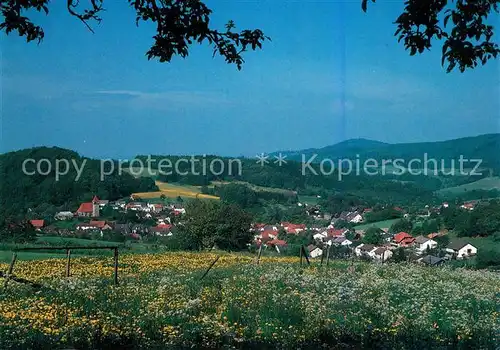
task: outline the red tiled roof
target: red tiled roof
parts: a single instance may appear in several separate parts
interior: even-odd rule
[[[411,235],[405,232],[400,232],[394,236],[394,241],[397,243],[399,243],[403,241],[410,240],[414,239]]]
[[[77,212],[82,213],[92,213],[93,209],[93,204],[92,202],[88,202],[86,203],[82,203],[78,209]]]
[[[169,229],[173,227],[173,225],[169,224],[158,224],[157,227],[165,229]]]
[[[89,224],[96,227],[101,228],[102,228],[106,225],[106,221],[103,221],[91,220]]]
[[[96,196],[94,196],[92,200],[92,202],[99,202],[99,198]]]
[[[393,209],[397,211],[403,211],[403,209],[399,207],[394,207]]]
[[[287,245],[286,241],[277,239],[274,239],[267,242],[267,245],[281,246],[285,246]]]
[[[327,230],[327,237],[334,237],[343,236],[343,234],[345,231],[346,230],[338,229],[339,230],[335,229],[332,228]]]
[[[304,230],[306,229],[306,225],[304,224],[299,224],[285,223],[287,224],[286,228],[286,232],[289,233],[297,233],[297,230]]]
[[[277,236],[277,232],[272,230],[266,230],[268,231],[263,231],[260,236],[262,240],[270,240]]]
[[[31,225],[36,228],[42,228],[44,225],[44,220],[30,220]]]
[[[79,223],[75,226],[78,227],[87,227],[91,228],[94,227],[98,227],[90,223]]]
[[[172,225],[166,224],[161,224],[154,227],[153,226],[152,231],[155,232],[169,232],[172,227]]]

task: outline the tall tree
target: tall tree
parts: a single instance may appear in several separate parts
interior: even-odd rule
[[[255,50],[262,47],[262,43],[266,40],[271,40],[260,29],[235,31],[236,25],[231,19],[222,31],[210,27],[210,18],[212,11],[201,0],[127,0],[128,4],[136,11],[135,21],[138,26],[140,22],[152,22],[156,27],[152,45],[146,53],[147,59],[157,59],[161,62],[170,62],[173,56],[178,55],[184,58],[188,56],[189,46],[194,43],[207,43],[212,46],[214,57],[217,53],[225,58],[226,63],[235,64],[239,70],[244,62],[242,53],[250,49]],[[45,35],[43,28],[32,21],[27,15],[34,10],[48,15],[50,0],[1,0],[0,8],[3,18],[0,29],[7,33],[16,32],[28,41],[41,41]],[[101,22],[100,14],[104,11],[104,0],[86,0],[86,6],[80,6],[80,0],[66,0],[68,13],[80,20],[89,30],[93,32],[92,24]]]
[[[189,243],[187,248],[194,249],[201,249],[217,247],[226,250],[240,250],[245,248],[252,238],[252,233],[250,232],[251,216],[235,205],[229,205],[215,201],[191,200],[186,207],[186,217],[185,222],[181,229],[184,240]]]
[[[411,221],[405,219],[401,219],[392,224],[390,228],[390,232],[394,233],[405,232],[410,232],[412,229],[413,225]]]
[[[383,243],[383,239],[382,235],[383,231],[382,230],[374,226],[367,229],[364,236],[362,240],[363,243],[368,244],[373,244],[375,245]]]
[[[433,42],[442,41],[442,64],[447,63],[447,72],[451,72],[456,66],[462,72],[497,57],[500,50],[497,44],[493,42],[494,28],[488,21],[488,16],[498,12],[499,0],[406,0],[403,12],[396,20],[397,28],[395,34],[411,55],[420,54],[431,48]],[[188,46],[195,42],[201,43],[206,42],[213,47],[214,53],[223,56],[227,63],[234,64],[240,69],[244,61],[242,53],[249,49],[261,48],[263,42],[270,39],[259,29],[236,31],[234,22],[230,20],[222,31],[209,27],[212,11],[200,0],[126,0],[136,13],[136,22],[153,22],[156,26],[156,32],[153,38],[154,42],[145,55],[150,59],[157,58],[161,62],[169,62],[174,55],[188,56]],[[4,19],[0,26],[7,34],[14,31],[25,37],[27,41],[41,41],[46,33],[26,15],[32,10],[49,14],[49,0],[1,0],[0,10]],[[92,31],[92,22],[100,23],[104,0],[87,0],[87,8],[79,8],[79,0],[66,0],[68,13],[80,20]],[[362,9],[366,12],[369,0],[361,0]]]
[[[410,55],[421,54],[426,50],[430,50],[433,43],[444,40],[442,47],[442,65],[448,64],[446,70],[450,73],[456,66],[462,72],[469,68],[474,68],[480,63],[484,65],[489,60],[497,57],[500,51],[498,44],[492,41],[494,33],[494,26],[488,23],[488,16],[498,13],[500,0],[406,0],[404,11],[396,20],[397,29],[395,33],[399,42],[403,42],[405,49],[410,51]],[[362,0],[362,8],[366,13],[369,0]],[[377,0],[371,0],[374,4]]]

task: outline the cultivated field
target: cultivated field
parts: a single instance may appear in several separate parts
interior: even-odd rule
[[[165,197],[170,198],[175,198],[179,197],[186,198],[214,199],[218,200],[220,198],[215,196],[200,193],[200,187],[185,185],[181,185],[165,183],[156,180],[155,184],[159,187],[160,191],[152,192],[145,192],[133,193],[133,195],[144,199],[160,198],[161,195],[165,195]]]
[[[251,256],[223,254],[204,280],[199,280],[215,257],[215,253],[172,253],[152,255],[127,255],[120,258],[120,285],[111,285],[113,267],[111,258],[78,258],[72,262],[73,277],[63,278],[65,262],[62,258],[19,263],[13,270],[18,276],[41,282],[44,286],[34,294],[31,287],[11,281],[0,297],[0,349],[21,348],[165,348],[169,347],[212,348],[230,347],[261,348],[326,348],[337,349],[381,348],[408,349],[431,348],[469,349],[495,348],[498,344],[500,276],[491,272],[428,268],[406,265],[356,263],[351,270],[347,261],[334,261],[328,266],[320,267],[316,261],[309,267],[300,267],[296,258],[276,258],[264,257],[260,265],[255,265]],[[0,264],[0,270],[6,271],[7,264]]]

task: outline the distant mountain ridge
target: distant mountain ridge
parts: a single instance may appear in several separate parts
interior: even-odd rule
[[[295,151],[284,151],[271,153],[271,156],[281,153],[291,160],[301,161],[303,154],[306,160],[310,159],[313,155],[317,155],[314,161],[319,162],[326,158],[334,160],[341,159],[355,159],[358,155],[361,160],[370,158],[381,159],[396,159],[400,158],[405,160],[417,158],[421,160],[426,152],[429,158],[448,160],[455,159],[458,161],[461,155],[466,159],[482,159],[484,166],[500,169],[500,133],[496,133],[434,142],[424,142],[391,144],[367,139],[351,139],[332,145],[320,148],[313,148]]]
[[[323,154],[328,155],[329,158],[346,158],[352,156],[357,156],[355,155],[368,149],[374,149],[389,145],[388,143],[361,138],[357,139],[351,139],[343,141],[339,143],[321,148],[312,148],[296,151],[283,151],[271,153],[271,155],[276,155],[280,153],[286,155],[289,159],[300,160],[302,154]]]

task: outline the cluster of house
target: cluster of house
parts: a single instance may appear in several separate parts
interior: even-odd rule
[[[361,244],[354,248],[354,252],[358,257],[365,256],[382,262],[390,259],[393,255],[393,251],[397,248],[409,248],[411,253],[409,257],[413,256],[412,260],[430,265],[438,265],[447,260],[454,259],[463,259],[471,257],[477,254],[477,248],[465,240],[456,240],[450,243],[444,249],[445,255],[441,257],[425,254],[430,251],[438,248],[438,243],[433,239],[441,234],[435,233],[430,234],[427,236],[419,236],[415,237],[405,232],[400,232],[391,237],[393,238],[381,245],[377,246],[369,244]]]
[[[453,241],[444,249],[445,253],[443,257],[426,254],[431,250],[435,250],[438,246],[438,242],[433,239],[445,233],[433,233],[426,236],[419,236],[415,237],[403,231],[393,235],[385,231],[382,235],[384,243],[377,245],[363,243],[356,246],[354,241],[362,238],[363,232],[359,231],[353,234],[351,240],[345,236],[350,232],[348,228],[336,229],[332,224],[325,228],[309,227],[305,225],[283,222],[275,225],[254,224],[252,228],[255,234],[254,238],[257,246],[261,245],[275,249],[279,252],[281,248],[287,246],[286,235],[296,235],[306,230],[313,231],[314,244],[307,245],[307,250],[311,258],[319,258],[332,246],[349,248],[357,257],[366,257],[376,261],[383,262],[389,260],[394,255],[394,250],[401,247],[409,249],[412,260],[430,265],[438,265],[449,259],[463,259],[477,255],[477,248],[466,241],[462,240]],[[357,217],[349,213],[343,217],[354,219]],[[279,237],[280,232],[285,233],[286,237]]]
[[[115,210],[141,212],[145,214],[145,217],[150,218],[155,213],[159,213],[168,208],[162,205],[164,204],[132,201],[127,203],[125,200],[121,200],[111,203],[107,200],[101,200],[95,195],[91,202],[82,203],[78,209],[74,214],[70,212],[61,212],[56,214],[56,219],[63,220],[74,216],[83,217],[91,217],[95,218],[100,216],[100,209],[107,205],[111,206]],[[185,210],[183,206],[171,204],[168,209],[175,215],[185,214]]]
[[[341,213],[340,214],[337,219],[333,222],[341,220],[344,221],[351,223],[359,223],[363,221],[363,212],[356,210],[352,211],[345,211]]]
[[[345,237],[346,233],[350,230],[346,229],[335,229],[332,224],[327,227],[308,227],[304,224],[295,224],[288,222],[284,222],[274,225],[269,225],[257,223],[252,226],[252,229],[255,234],[254,239],[257,246],[266,245],[264,246],[275,248],[279,253],[281,248],[287,246],[287,242],[283,239],[279,239],[279,231],[283,232],[287,235],[296,235],[307,230],[315,232],[313,235],[314,240],[320,245],[350,246],[353,243]],[[308,246],[310,257],[317,257],[320,253],[318,252],[323,250],[316,245]]]
[[[428,217],[433,213],[437,213],[439,214],[442,209],[449,208],[451,204],[447,202],[443,202],[441,205],[433,206],[426,205],[425,207],[420,210],[417,214],[417,216],[422,217]],[[478,200],[472,200],[470,201],[464,202],[460,205],[456,206],[459,208],[470,211],[474,210],[480,201]]]
[[[114,202],[110,202],[107,200],[101,200],[95,195],[91,202],[82,202],[76,212],[66,211],[59,212],[53,217],[57,220],[70,220],[76,217],[85,218],[90,218],[90,222],[83,222],[79,223],[75,226],[76,231],[85,232],[97,232],[103,235],[105,231],[109,230],[138,239],[143,235],[148,234],[154,234],[160,236],[171,236],[173,226],[171,223],[170,215],[178,216],[186,213],[185,208],[178,204],[166,206],[162,204],[143,202],[128,202],[121,200]],[[111,221],[97,220],[100,216],[101,211],[105,206],[109,206],[116,210],[124,212],[128,211],[142,213],[143,218],[150,218],[156,220],[156,226],[151,227],[147,225],[129,223],[121,224]],[[36,230],[49,232],[55,228],[45,226],[45,220],[31,220],[30,223]]]

